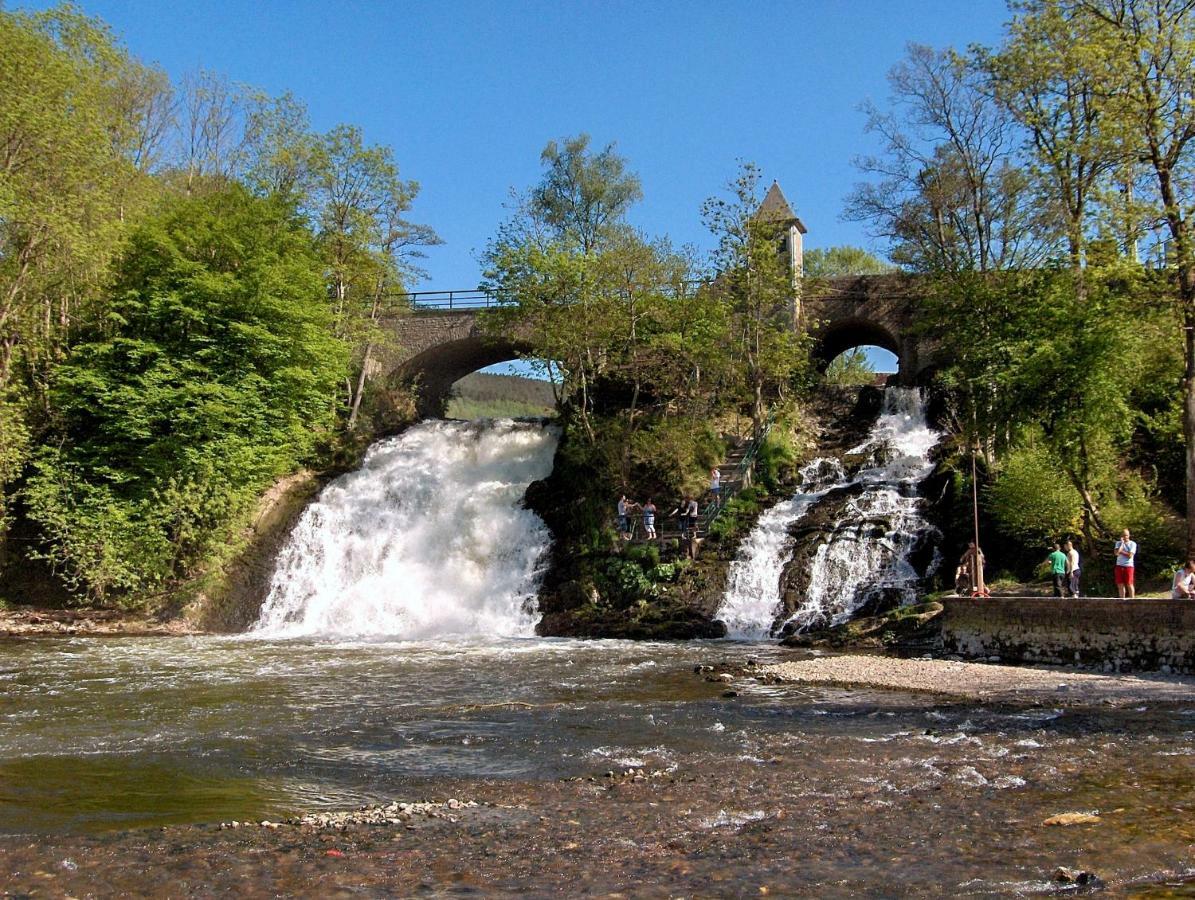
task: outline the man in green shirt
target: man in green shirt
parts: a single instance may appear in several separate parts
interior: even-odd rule
[[[1060,598],[1064,596],[1064,586],[1067,564],[1067,556],[1061,552],[1060,544],[1055,543],[1047,561],[1050,565],[1053,582],[1054,596]]]

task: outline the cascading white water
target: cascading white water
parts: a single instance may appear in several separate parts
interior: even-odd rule
[[[901,605],[915,601],[919,577],[908,558],[926,529],[915,487],[933,470],[930,453],[941,437],[926,421],[925,408],[919,390],[891,387],[885,391],[883,410],[866,441],[846,455],[867,455],[867,462],[854,478],[864,489],[847,503],[828,540],[819,546],[812,562],[809,586],[804,602],[788,620],[798,631],[817,624],[837,625],[850,619],[868,600],[884,591],[899,596]]]
[[[781,573],[795,551],[788,531],[831,489],[845,481],[841,462],[835,459],[817,458],[801,469],[802,482],[799,492],[788,500],[780,502],[763,513],[751,532],[741,545],[728,573],[727,592],[717,616],[726,626],[729,637],[748,640],[759,640],[767,637],[778,612],[781,601],[780,590]]]
[[[427,421],[370,448],[360,469],[335,479],[305,511],[278,560],[269,594],[253,631],[261,636],[379,636],[414,639],[454,636],[511,636],[532,634],[537,615],[533,605],[550,536],[540,517],[520,505],[528,484],[550,473],[558,434],[555,428],[531,422],[497,420],[468,422]]]
[[[902,603],[915,601],[918,574],[907,559],[926,529],[915,487],[933,469],[929,454],[941,436],[927,425],[923,400],[915,389],[887,388],[883,408],[866,441],[846,453],[847,459],[864,457],[863,466],[848,480],[839,467],[831,484],[815,473],[829,470],[826,460],[816,460],[804,469],[802,488],[793,498],[765,513],[732,562],[726,597],[718,613],[733,638],[758,639],[769,635],[780,611],[780,579],[795,550],[789,529],[832,490],[861,486],[860,492],[846,503],[827,540],[818,547],[812,561],[808,589],[801,605],[784,624],[799,631],[817,624],[841,624],[870,599],[882,592],[896,593]]]

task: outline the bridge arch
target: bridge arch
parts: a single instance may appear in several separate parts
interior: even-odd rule
[[[853,317],[827,323],[815,333],[815,342],[814,357],[821,371],[834,359],[842,353],[853,348],[865,346],[877,346],[894,354],[903,365],[904,361],[901,357],[901,342],[888,327],[880,323],[859,317]]]
[[[424,417],[443,417],[455,382],[467,375],[495,364],[517,359],[532,348],[517,339],[496,339],[488,336],[471,335],[465,337],[440,343],[426,349],[401,363],[392,373],[390,380],[414,384],[417,389],[417,412]]]

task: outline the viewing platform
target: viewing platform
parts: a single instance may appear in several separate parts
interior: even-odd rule
[[[941,631],[944,652],[970,659],[998,658],[1001,663],[1038,663],[1091,667],[1106,671],[1160,671],[1164,673],[1195,674],[1195,601],[1162,599],[1018,597],[971,598],[944,597]]]

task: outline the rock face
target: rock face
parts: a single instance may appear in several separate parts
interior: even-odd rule
[[[303,511],[319,491],[322,481],[316,474],[305,470],[278,481],[262,499],[241,550],[217,573],[210,577],[208,584],[187,611],[187,619],[202,630],[227,633],[243,631],[255,622],[264,599],[268,593],[276,559]]]
[[[542,517],[554,536],[552,555],[538,599],[543,617],[536,630],[542,635],[660,639],[724,637],[727,628],[716,617],[726,595],[727,573],[739,544],[754,520],[728,541],[706,540],[697,559],[669,582],[639,585],[640,592],[612,590],[606,567],[616,567],[619,556],[631,556],[632,549],[613,547],[597,549],[584,546],[586,533],[598,534],[608,509],[591,509],[579,495],[575,484],[592,484],[596,474],[577,467],[565,437],[558,449],[552,476],[529,487],[525,503]],[[817,397],[810,410],[822,427],[817,438],[817,455],[845,456],[865,440],[883,404],[883,391],[869,387],[860,389],[829,389]],[[794,609],[807,589],[810,558],[831,531],[843,507],[862,490],[859,486],[836,491],[817,515],[799,523],[797,555],[785,571],[785,609]],[[790,484],[769,500],[773,502],[791,495],[797,486]],[[856,470],[874,456],[870,451],[852,462]],[[864,529],[869,536],[885,525],[879,521],[874,529]]]
[[[786,636],[781,642],[784,646],[800,648],[855,648],[921,650],[936,644],[940,629],[940,616],[943,610],[942,603],[929,602],[911,606],[901,606],[878,615],[863,616],[833,627]]]

